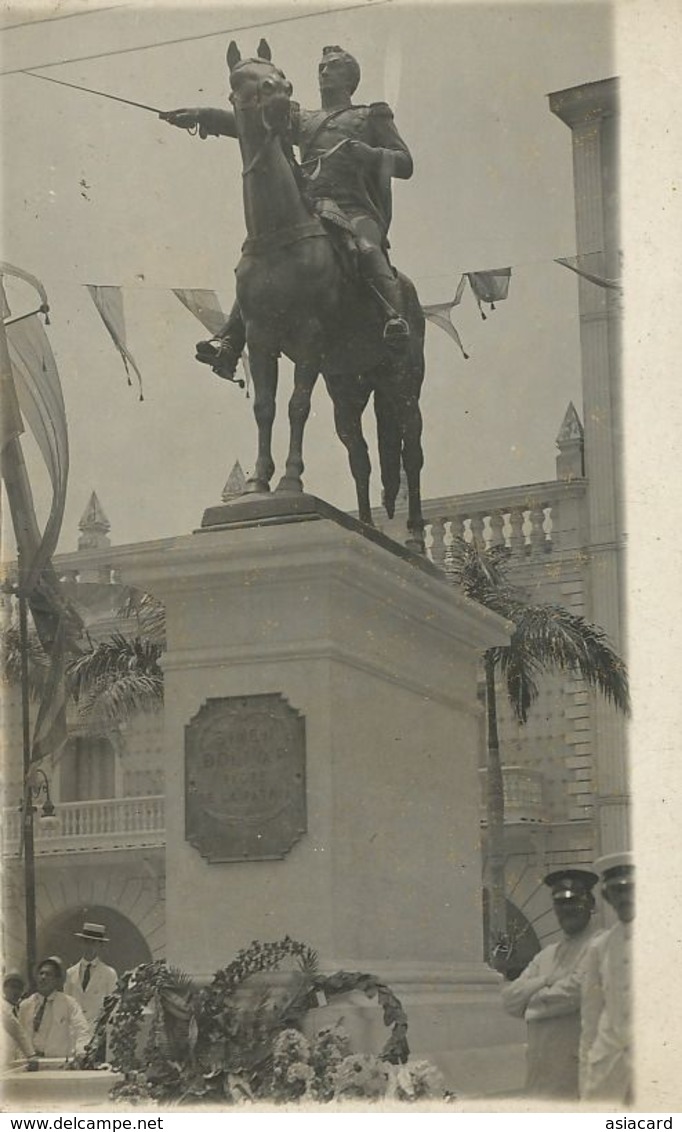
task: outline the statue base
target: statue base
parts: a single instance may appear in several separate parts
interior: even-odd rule
[[[127,580],[150,590],[166,604],[168,649],[164,657],[165,703],[168,961],[203,979],[209,977],[255,939],[273,941],[288,935],[316,949],[322,970],[344,969],[372,973],[393,987],[408,1012],[411,1054],[428,1057],[445,1069],[452,1087],[463,1093],[506,1090],[496,1050],[523,1042],[523,1026],[505,1017],[499,1004],[499,977],[483,964],[478,761],[482,721],[477,692],[477,667],[482,650],[509,640],[506,622],[464,598],[429,561],[310,495],[248,496],[206,511],[200,531],[168,543],[120,552],[117,558]],[[323,1026],[341,1014],[359,1042],[380,1050],[387,1036],[376,1003],[355,995],[314,1012]]]

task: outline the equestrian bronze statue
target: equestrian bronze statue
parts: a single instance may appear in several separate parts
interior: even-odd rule
[[[201,136],[235,136],[240,143],[247,238],[236,270],[237,300],[217,339],[197,344],[197,357],[229,379],[246,344],[254,383],[254,411],[258,427],[258,458],[246,491],[269,492],[274,469],[271,450],[279,356],[283,353],[294,362],[294,389],[289,404],[290,448],[278,491],[302,491],[303,435],[315,382],[321,372],[333,402],[337,433],[346,447],[356,487],[360,520],[372,524],[369,496],[370,461],[360,419],[373,392],[385,508],[392,517],[403,465],[408,485],[408,545],[424,550],[419,478],[423,462],[419,397],[424,374],[424,319],[413,283],[392,268],[387,255],[391,207],[391,177],[410,177],[413,161],[395,126],[387,104],[353,105],[351,98],[361,76],[357,62],[339,47],[325,47],[319,69],[322,108],[307,112],[291,100],[292,86],[272,61],[267,43],[261,40],[256,58],[242,59],[235,43],[228,47],[232,110],[184,109],[163,115],[175,126],[197,127]],[[300,147],[301,165],[294,160],[292,145]]]

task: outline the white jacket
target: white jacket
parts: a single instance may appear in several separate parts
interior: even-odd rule
[[[113,992],[116,986],[118,977],[116,971],[111,967],[103,963],[98,957],[91,961],[91,973],[86,991],[82,987],[82,979],[87,960],[83,959],[71,967],[67,971],[64,989],[66,993],[74,998],[81,1008],[89,1024],[93,1028],[101,1009],[105,997]]]
[[[90,1038],[90,1028],[77,1002],[70,996],[60,991],[55,991],[48,998],[39,1029],[35,1033],[32,1022],[44,997],[36,992],[19,1005],[19,1021],[31,1039],[38,1055],[55,1058],[66,1058],[83,1051]]]

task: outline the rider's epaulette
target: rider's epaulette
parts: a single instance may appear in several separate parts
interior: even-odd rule
[[[370,115],[373,116],[389,118],[393,118],[393,113],[389,105],[385,102],[374,102],[369,105]]]

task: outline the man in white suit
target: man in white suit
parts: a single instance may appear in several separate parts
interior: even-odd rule
[[[592,890],[598,880],[597,874],[585,869],[567,867],[545,876],[544,883],[551,889],[553,906],[561,931],[560,937],[538,953],[518,978],[503,987],[502,1000],[505,1010],[513,1016],[526,1018],[528,1036],[526,1093],[532,1096],[571,1099],[578,1099],[580,1024],[580,990],[581,964],[595,936],[592,920],[595,902]]]
[[[37,991],[19,1004],[18,1021],[31,1040],[36,1056],[50,1058],[69,1058],[84,1051],[90,1037],[90,1029],[79,1005],[73,998],[60,990],[63,979],[63,968],[58,957],[49,957],[40,963],[37,974]]]
[[[631,994],[632,972],[632,933],[635,914],[635,874],[634,859],[631,851],[606,855],[595,864],[602,877],[602,896],[613,908],[618,918],[614,926],[600,936],[586,952],[582,970],[581,999],[582,1029],[580,1051],[580,1099],[616,1102],[620,1104],[632,1104],[633,1076],[632,1053],[633,1031]]]
[[[111,994],[115,989],[118,977],[116,971],[101,960],[100,952],[108,941],[105,925],[85,922],[82,931],[73,933],[83,941],[82,959],[67,970],[64,991],[74,998],[81,1008],[92,1030],[93,1029],[105,997]]]

